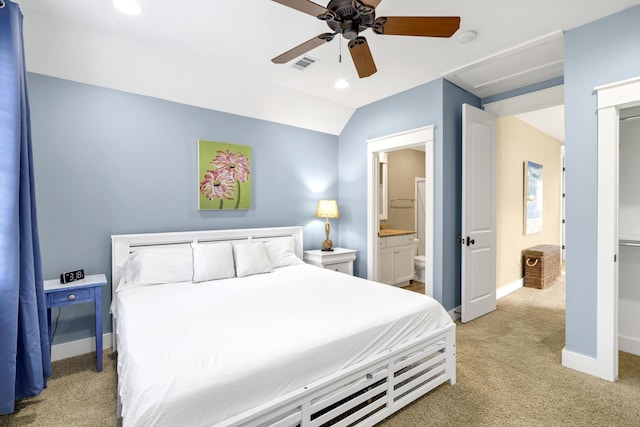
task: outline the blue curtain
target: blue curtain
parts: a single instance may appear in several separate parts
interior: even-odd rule
[[[0,0],[0,414],[13,413],[16,400],[39,394],[46,386],[46,381],[51,372],[50,354],[36,213],[29,109],[22,32],[22,15],[17,4],[4,0]]]

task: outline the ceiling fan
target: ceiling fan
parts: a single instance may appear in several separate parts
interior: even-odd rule
[[[348,47],[360,79],[376,73],[377,69],[366,39],[359,33],[371,28],[375,34],[450,38],[459,28],[460,17],[376,17],[375,8],[380,4],[381,0],[330,0],[326,8],[309,0],[272,0],[281,4],[316,17],[326,22],[332,32],[323,33],[272,59],[275,64],[283,64],[325,43],[332,41],[336,35],[341,34],[344,38],[349,40]]]

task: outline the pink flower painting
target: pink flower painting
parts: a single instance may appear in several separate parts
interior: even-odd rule
[[[236,180],[240,182],[246,182],[250,173],[248,160],[242,153],[233,153],[228,150],[223,151],[218,151],[216,158],[211,161],[211,165],[216,166],[218,170],[225,170]]]
[[[202,194],[210,200],[215,199],[213,198],[232,200],[235,192],[234,186],[236,182],[228,172],[224,170],[208,170],[204,178],[200,185],[200,190]]]
[[[200,196],[199,209],[213,209],[217,210],[228,209],[248,209],[250,205],[250,178],[251,174],[250,163],[250,147],[199,140],[199,168],[200,172],[199,189]]]

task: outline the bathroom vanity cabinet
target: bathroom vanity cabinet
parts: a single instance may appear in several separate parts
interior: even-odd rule
[[[379,244],[378,273],[377,280],[383,283],[398,286],[406,286],[414,277],[414,257],[416,254],[417,244],[417,240],[414,232],[403,231],[402,234],[395,234],[400,231],[386,230],[378,240]]]

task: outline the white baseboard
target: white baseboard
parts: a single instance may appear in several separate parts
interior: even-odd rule
[[[640,340],[636,338],[621,336],[619,336],[619,350],[625,352],[637,355],[640,355]]]
[[[594,376],[610,381],[617,381],[617,378],[609,378],[607,374],[603,373],[604,370],[602,366],[602,362],[599,362],[597,358],[587,356],[577,353],[569,351],[565,348],[562,351],[562,365],[567,368],[568,368]]]
[[[93,352],[96,350],[96,346],[95,337],[94,337],[53,345],[51,349],[51,360],[55,361],[77,356]],[[110,348],[112,345],[112,333],[107,333],[103,335],[103,349]]]
[[[457,320],[459,320],[461,317],[461,306],[459,306],[449,311],[448,312],[449,315],[454,322]]]
[[[521,288],[524,286],[524,278],[521,278],[511,283],[501,287],[496,290],[496,299],[500,299]]]

